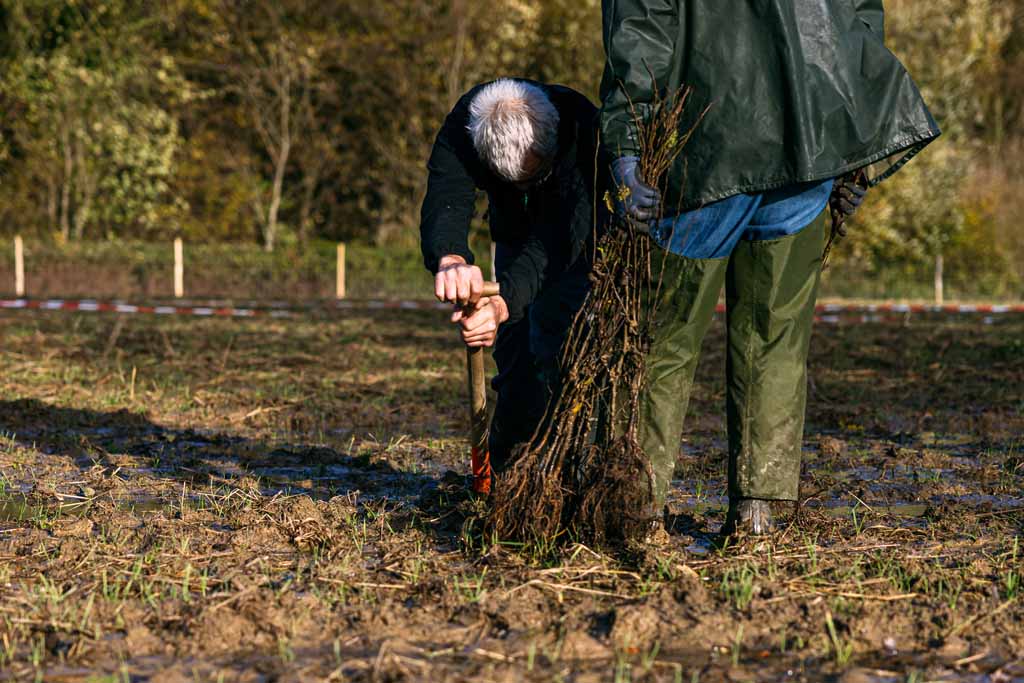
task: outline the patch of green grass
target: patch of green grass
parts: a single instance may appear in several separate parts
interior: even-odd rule
[[[826,611],[825,616],[825,621],[831,645],[832,651],[836,664],[841,667],[845,667],[849,662],[853,652],[853,645],[852,641],[846,641],[839,636],[831,611]]]
[[[1022,582],[1022,575],[1019,560],[1019,536],[1014,538],[1013,545],[1006,562],[1003,572],[1003,594],[1005,600],[1014,600],[1021,596]]]
[[[746,563],[738,567],[730,567],[723,573],[720,585],[720,591],[726,599],[730,603],[738,610],[743,611],[749,606],[755,594],[755,580],[758,576],[758,571],[755,565]]]
[[[465,575],[456,579],[454,583],[455,587],[466,601],[472,603],[478,603],[486,592],[485,583],[488,571],[486,566],[480,574],[475,574]]]

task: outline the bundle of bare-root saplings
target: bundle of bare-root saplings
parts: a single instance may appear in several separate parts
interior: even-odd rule
[[[514,464],[496,483],[489,520],[491,529],[498,539],[550,543],[569,539],[600,544],[639,541],[648,533],[653,515],[653,483],[650,462],[639,445],[638,434],[640,419],[639,397],[646,377],[645,364],[660,291],[661,250],[653,249],[647,226],[638,224],[614,210],[613,217],[597,243],[591,289],[568,334],[562,353],[560,389],[548,406],[546,416],[530,442],[522,445],[515,455]],[[685,91],[658,97],[642,117],[633,107],[640,148],[639,173],[650,186],[663,187],[665,176],[685,146],[690,134],[680,131],[689,92]],[[628,190],[620,186],[617,197],[605,196],[609,204],[626,200]]]

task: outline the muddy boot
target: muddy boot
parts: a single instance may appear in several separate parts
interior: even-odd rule
[[[741,499],[737,501],[731,501],[726,520],[721,532],[722,536],[743,535],[761,536],[771,533],[774,529],[774,524],[770,501],[754,499]]]
[[[737,502],[736,515],[746,499],[789,501],[797,500],[807,392],[807,361],[825,238],[825,214],[797,234],[777,240],[740,242],[730,259],[726,281],[727,301],[727,412],[729,447],[729,498]]]
[[[666,528],[666,520],[668,512],[668,507],[659,507],[656,503],[650,511],[650,529],[644,539],[645,543],[652,546],[659,547],[667,545],[671,540],[668,532]]]

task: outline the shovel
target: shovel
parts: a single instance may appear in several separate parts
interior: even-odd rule
[[[470,438],[473,481],[472,488],[476,494],[485,496],[490,493],[492,484],[492,471],[487,441],[489,426],[489,416],[487,406],[487,394],[485,380],[485,356],[483,347],[467,348],[467,366],[470,415]],[[492,282],[485,282],[482,297],[496,296],[500,293],[499,284]]]

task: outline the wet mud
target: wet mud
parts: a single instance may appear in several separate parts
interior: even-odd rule
[[[1024,320],[927,319],[817,330],[812,348],[811,381],[800,503],[777,508],[781,528],[769,538],[724,541],[718,535],[727,503],[722,330],[717,324],[707,340],[668,509],[666,538],[625,554],[575,544],[507,546],[479,534],[480,503],[468,496],[464,358],[442,314],[382,311],[338,320],[238,321],[89,317],[53,313],[0,315],[0,680],[93,681],[674,681],[1024,682]]]

